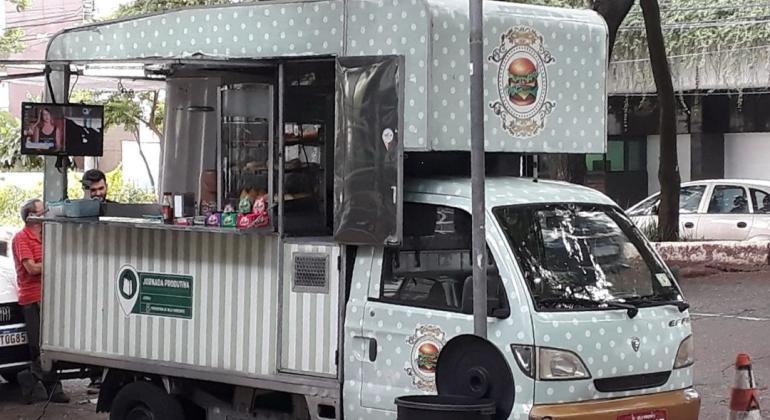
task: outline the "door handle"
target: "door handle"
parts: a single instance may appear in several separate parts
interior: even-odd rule
[[[353,338],[364,340],[368,342],[368,358],[370,362],[375,362],[378,354],[378,348],[377,341],[374,337],[360,336],[356,336]]]
[[[692,222],[686,222],[684,225],[684,227],[690,229],[694,227],[694,223]]]
[[[740,228],[745,228],[747,227],[747,223],[745,222],[738,222],[737,227]]]

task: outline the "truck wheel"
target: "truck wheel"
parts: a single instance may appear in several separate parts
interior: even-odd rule
[[[162,389],[148,382],[132,382],[122,388],[114,398],[110,411],[110,420],[184,420],[184,412],[181,405],[177,399],[167,393]]]

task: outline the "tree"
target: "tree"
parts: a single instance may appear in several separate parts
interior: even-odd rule
[[[13,27],[5,28],[0,37],[0,54],[5,55],[12,53],[19,53],[23,51],[25,47],[23,40],[24,32],[21,28]],[[26,9],[30,4],[32,0],[7,0],[7,2],[15,6],[16,11],[20,12]]]
[[[210,5],[230,4],[236,2],[231,0],[137,0],[131,3],[119,6],[118,10],[115,12],[114,17],[125,17],[159,12],[176,9],[180,9],[188,7]]]
[[[7,170],[18,170],[22,169],[29,170],[37,170],[43,168],[43,158],[38,156],[21,155],[21,138],[20,121],[10,113],[6,112],[0,112],[0,169]]]
[[[536,0],[523,2],[528,3],[544,3],[551,6],[568,7],[587,7],[592,9],[603,17],[608,26],[609,34],[608,56],[612,56],[614,45],[617,38],[618,30],[634,4],[634,0],[555,0],[545,1]],[[581,154],[554,154],[547,157],[551,170],[551,176],[556,179],[578,184],[585,184],[587,172],[585,156]]]
[[[121,89],[111,93],[87,91],[76,91],[71,95],[70,102],[81,102],[95,104],[100,104],[104,106],[104,130],[114,127],[122,127],[133,135],[136,142],[140,156],[144,164],[152,189],[156,191],[156,184],[148,161],[143,151],[140,133],[140,128],[143,123],[163,142],[163,116],[164,104],[159,98],[159,91],[143,92],[136,94],[132,91],[128,91]]]
[[[657,0],[640,0],[645,24],[651,66],[659,100],[660,112],[660,160],[658,177],[661,185],[660,202],[658,209],[658,228],[661,241],[675,241],[678,237],[680,176],[678,166],[677,152],[675,95],[666,52],[665,42],[662,31],[660,11]]]

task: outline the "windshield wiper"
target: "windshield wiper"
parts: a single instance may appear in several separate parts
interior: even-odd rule
[[[690,304],[684,301],[673,299],[663,296],[645,296],[643,297],[637,297],[629,299],[633,302],[638,306],[663,306],[667,305],[676,306],[680,313],[682,313],[690,308]]]
[[[548,306],[552,304],[562,304],[583,305],[598,306],[605,305],[612,308],[621,309],[625,309],[630,319],[632,319],[636,317],[639,311],[637,306],[629,303],[624,303],[613,301],[597,301],[583,298],[567,297],[548,297],[544,298],[540,298],[536,301],[541,305]]]

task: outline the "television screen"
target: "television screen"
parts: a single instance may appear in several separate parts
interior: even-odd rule
[[[22,103],[22,124],[21,153],[29,155],[95,156],[103,156],[103,107],[94,105],[68,104]]]

